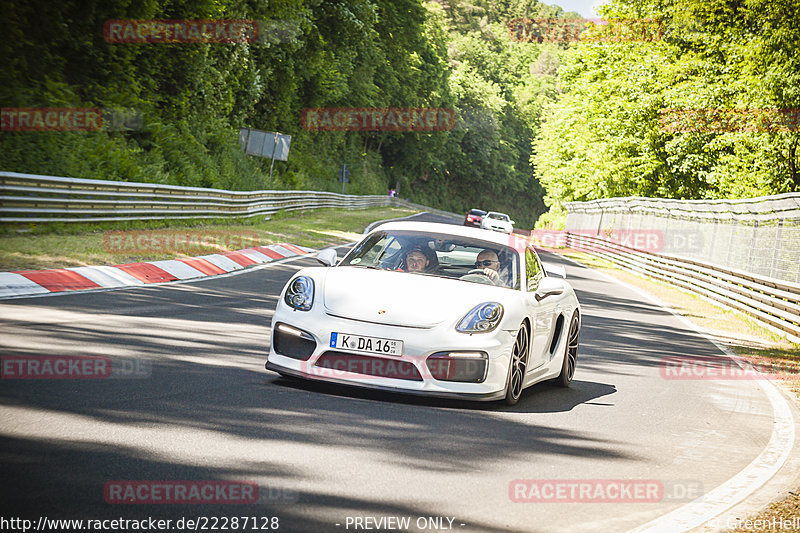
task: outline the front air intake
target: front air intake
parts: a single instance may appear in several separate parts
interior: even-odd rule
[[[277,323],[274,329],[272,342],[275,352],[281,355],[295,359],[305,361],[311,356],[316,348],[316,342],[313,336],[307,332],[283,323]]]

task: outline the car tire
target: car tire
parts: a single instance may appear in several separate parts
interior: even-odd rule
[[[504,401],[507,405],[512,406],[517,404],[521,396],[527,365],[530,346],[530,338],[528,328],[523,324],[518,331],[512,351],[510,360],[506,385],[506,393]]]
[[[577,361],[577,354],[579,345],[580,327],[580,321],[577,309],[573,314],[569,324],[561,371],[559,375],[554,381],[558,386],[565,387],[569,387],[572,381],[576,367]]]

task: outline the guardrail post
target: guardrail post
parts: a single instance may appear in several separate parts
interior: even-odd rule
[[[734,235],[736,234],[736,230],[738,222],[736,219],[733,219],[730,229],[730,236],[728,245],[727,250],[726,262],[724,263],[727,265],[731,264],[731,254],[733,249],[733,245]]]
[[[600,214],[600,216],[597,223],[597,226],[595,235],[600,235],[602,229],[602,225],[605,212],[605,210],[601,209]]]
[[[778,219],[777,224],[776,235],[776,239],[773,250],[773,255],[770,270],[770,277],[776,277],[775,272],[777,265],[777,260],[781,247],[783,224],[783,219]]]
[[[753,253],[756,248],[757,242],[758,220],[754,220],[752,237],[751,241],[751,245],[748,253],[747,270],[753,273],[754,269],[754,257]]]

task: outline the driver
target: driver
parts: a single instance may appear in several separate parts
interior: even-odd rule
[[[483,274],[486,276],[496,285],[504,286],[505,282],[501,279],[500,266],[501,264],[497,254],[494,250],[486,249],[479,253],[476,259],[475,266],[476,269],[481,269]]]

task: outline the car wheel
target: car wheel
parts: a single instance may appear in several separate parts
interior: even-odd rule
[[[512,351],[507,380],[505,402],[508,406],[517,404],[521,396],[527,363],[529,347],[529,334],[527,328],[523,325],[519,330]]]
[[[575,311],[570,322],[566,346],[560,375],[556,378],[555,383],[562,387],[568,387],[572,381],[576,367],[579,342],[579,334],[580,324],[578,312]]]

